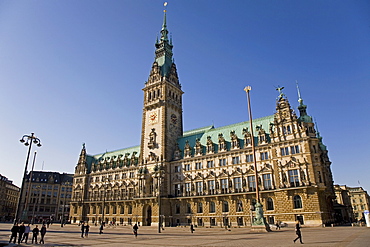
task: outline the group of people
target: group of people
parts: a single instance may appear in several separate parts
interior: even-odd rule
[[[90,228],[89,224],[87,223],[86,222],[86,226],[84,222],[81,224],[81,236],[82,238],[87,237],[88,237],[89,232]]]
[[[22,243],[24,240],[27,245],[28,238],[31,231],[30,224],[26,225],[22,222],[21,224],[15,223],[11,229],[11,236],[9,242],[10,244],[13,240],[14,245],[18,240],[18,244]],[[46,233],[46,227],[44,223],[41,228],[40,230],[37,225],[35,226],[32,231],[32,245],[35,241],[36,245],[38,243],[37,239],[39,234],[41,234],[40,244],[44,244],[44,237]]]

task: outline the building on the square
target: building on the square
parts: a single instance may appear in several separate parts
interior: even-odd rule
[[[257,156],[256,156],[260,193],[265,215],[269,223],[280,221],[292,223],[298,220],[307,225],[318,225],[334,222],[333,202],[335,198],[331,168],[327,149],[315,127],[311,117],[305,112],[307,107],[299,95],[298,117],[286,97],[281,91],[276,99],[276,114],[253,120],[255,136],[252,136],[248,121],[221,127],[208,126],[184,132],[183,123],[182,90],[172,52],[173,45],[168,36],[165,13],[160,38],[156,41],[155,60],[152,66],[149,77],[143,88],[144,102],[140,145],[95,155],[88,155],[84,144],[75,169],[71,210],[72,222],[87,221],[95,223],[106,222],[128,223],[139,222],[143,225],[162,224],[167,226],[184,225],[192,223],[198,226],[249,226],[254,213],[256,178],[254,174],[251,138],[255,139]]]
[[[72,192],[73,174],[44,171],[30,171],[25,178],[24,191],[21,205],[22,209],[22,220],[26,222],[42,222],[44,221],[59,222],[63,220],[65,222],[70,220],[69,211],[70,213],[70,204]]]
[[[6,177],[0,174],[0,198],[2,198],[2,200],[0,200],[0,221],[11,221],[14,219],[20,192],[20,188],[14,184],[13,183],[13,182]]]
[[[351,187],[344,185],[334,185],[335,190],[336,198],[337,203],[341,205],[343,210],[341,212],[344,219],[346,219],[346,215],[350,216],[350,222],[356,222],[364,219],[364,211],[370,211],[370,199],[368,193],[361,187]],[[338,209],[336,208],[336,214]],[[343,212],[345,208],[346,212]]]

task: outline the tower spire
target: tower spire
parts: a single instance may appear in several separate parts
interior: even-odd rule
[[[162,27],[161,32],[161,40],[165,40],[168,41],[168,36],[167,23],[166,16],[167,8],[166,10],[167,2],[165,2],[164,5],[164,11],[163,9],[164,14]]]
[[[173,45],[172,44],[172,37],[170,42],[168,35],[169,31],[167,29],[167,15],[166,17],[167,9],[166,11],[167,2],[165,2],[164,5],[164,14],[162,28],[160,32],[161,36],[159,40],[157,40],[155,45],[156,47],[156,59],[155,59],[157,63],[160,68],[162,77],[163,76],[168,76],[169,73],[171,69],[173,63],[172,60],[173,53],[172,52]]]
[[[296,81],[296,84],[298,96],[298,100],[299,104],[298,109],[300,113],[300,115],[299,119],[301,122],[312,123],[312,117],[308,116],[307,113],[306,108],[307,110],[307,106],[303,104],[303,98],[302,100],[300,90],[298,85],[298,81]]]

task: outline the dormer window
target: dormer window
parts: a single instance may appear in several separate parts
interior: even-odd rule
[[[226,143],[222,133],[220,133],[219,136],[219,151],[225,151],[226,149]]]
[[[212,141],[210,136],[208,136],[207,139],[207,153],[213,153],[214,151],[214,145]]]

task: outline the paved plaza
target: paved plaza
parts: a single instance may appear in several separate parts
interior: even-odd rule
[[[137,239],[133,236],[132,231],[130,226],[126,226],[106,227],[103,234],[99,235],[99,231],[97,226],[91,226],[88,238],[81,238],[80,226],[76,225],[67,225],[61,229],[60,224],[54,224],[49,227],[45,237],[45,246],[152,246],[254,246],[302,246],[299,242],[293,244],[293,240],[296,236],[293,227],[287,227],[280,230],[264,233],[251,232],[249,228],[231,228],[230,231],[220,228],[195,228],[195,233],[191,233],[189,227],[178,227],[166,228],[159,234],[157,227],[140,227]],[[324,228],[318,227],[302,227],[302,233],[304,246],[349,246],[353,247],[362,246],[370,246],[370,228],[362,227],[328,227]],[[30,239],[28,244],[23,243],[19,245],[15,244],[8,244],[10,233],[11,224],[2,223],[0,226],[0,246],[38,246],[32,245]]]

